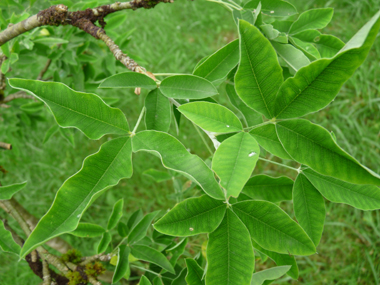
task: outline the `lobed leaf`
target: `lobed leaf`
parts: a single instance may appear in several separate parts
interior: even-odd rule
[[[195,182],[210,196],[216,199],[224,200],[224,193],[216,181],[212,172],[207,166],[202,159],[195,155],[190,154],[182,144],[177,139],[170,135],[162,132],[152,131],[142,131],[132,137],[133,152],[144,151],[153,153],[160,157],[164,167],[179,172]]]
[[[149,93],[145,99],[145,109],[146,107],[145,118],[146,128],[150,130],[155,130],[159,131],[168,132],[170,127],[171,119],[171,105],[167,97],[166,97],[161,93],[160,89],[156,88],[158,89],[153,90]]]
[[[226,191],[227,197],[233,196],[234,197],[238,197],[248,179],[251,175],[254,168],[259,157],[260,149],[256,141],[249,133],[241,132],[223,141],[215,153],[212,162],[212,168],[220,179],[220,184]]]
[[[58,236],[64,233],[70,232],[76,229],[82,215],[89,205],[104,191],[110,187],[116,185],[120,179],[132,177],[132,155],[131,140],[126,137],[121,137],[104,143],[98,152],[86,158],[83,163],[81,170],[65,181],[57,193],[54,201],[50,209],[41,219],[25,243],[20,254],[21,258],[40,245],[54,237]]]
[[[138,88],[138,87],[147,89],[152,90],[157,88],[157,84],[153,79],[146,75],[141,73],[135,72],[126,72],[113,75],[103,80],[99,87],[100,88]]]
[[[206,276],[206,285],[219,285],[223,284],[228,285],[249,285],[254,269],[255,259],[250,237],[250,234],[245,226],[242,222],[231,209],[227,209],[225,216],[218,228],[214,232],[209,235],[209,240],[207,246],[207,260],[208,264]]]
[[[0,200],[7,200],[11,199],[13,195],[25,187],[27,183],[27,181],[19,183],[16,183],[11,185],[1,186],[0,187]]]
[[[191,236],[203,233],[211,233],[219,226],[224,216],[226,209],[226,204],[222,201],[213,199],[206,195],[200,197],[187,199],[178,204],[166,214],[157,222],[154,224],[154,228],[161,233],[174,236]]]
[[[18,79],[9,79],[9,83],[12,88],[19,89],[31,94],[46,103],[52,112],[58,124],[62,127],[76,127],[91,139],[98,139],[107,134],[117,134],[121,135],[129,133],[129,128],[128,123],[124,115],[120,109],[112,108],[105,104],[101,98],[94,94],[84,93],[75,91],[62,83],[34,80]]]

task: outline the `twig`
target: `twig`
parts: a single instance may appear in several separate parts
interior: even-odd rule
[[[102,254],[92,255],[94,256],[84,257],[82,258],[82,262],[78,265],[83,266],[87,264],[97,260],[104,261],[109,261],[111,258],[112,257],[111,254],[107,254],[101,253]]]
[[[42,273],[43,271],[43,285],[50,285],[51,283],[51,277],[49,269],[49,266],[45,259],[42,259],[43,268]]]
[[[8,143],[0,142],[0,148],[6,149],[7,150],[11,150],[12,149],[12,145]]]
[[[44,67],[39,74],[37,78],[37,80],[41,80],[48,69],[52,61],[53,60],[49,59],[48,60],[45,65]]]
[[[34,99],[36,98],[32,95],[30,95],[23,91],[20,91],[13,94],[9,95],[3,99],[2,103],[7,103],[15,99],[23,98],[26,99]]]
[[[88,274],[87,279],[88,277],[88,282],[94,285],[102,285],[102,283],[92,276],[89,276]]]

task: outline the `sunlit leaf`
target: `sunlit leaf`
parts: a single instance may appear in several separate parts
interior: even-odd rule
[[[145,105],[146,109],[145,118],[146,128],[149,130],[154,130],[168,132],[170,127],[171,119],[171,106],[168,98],[162,95],[161,91],[157,88],[149,93],[145,99]]]
[[[126,72],[113,75],[103,80],[99,87],[100,88],[138,88],[136,87],[144,88],[150,90],[156,89],[157,85],[155,81],[151,78],[144,74],[136,72]]]
[[[24,181],[26,182],[11,184],[13,185],[0,186],[0,200],[7,200],[11,199],[13,195],[25,187],[27,183],[27,181]]]
[[[332,8],[321,8],[317,9],[313,9],[303,12],[299,17],[292,25],[290,28],[289,33],[292,34],[296,34],[309,29],[321,29],[327,26],[330,21],[331,21],[334,11]]]

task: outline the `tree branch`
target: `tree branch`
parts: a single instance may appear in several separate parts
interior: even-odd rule
[[[44,67],[39,74],[37,78],[37,80],[42,80],[42,79],[44,75],[48,69],[52,61],[53,60],[49,59],[48,60]]]
[[[0,148],[6,149],[7,150],[11,150],[12,149],[12,145],[8,143],[0,142]]]
[[[28,95],[26,92],[22,91],[19,91],[4,98],[4,100],[0,103],[7,103],[15,99],[23,98],[26,99],[34,99],[36,98],[32,95]]]

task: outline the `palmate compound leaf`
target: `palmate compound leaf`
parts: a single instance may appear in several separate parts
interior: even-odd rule
[[[220,184],[227,192],[227,197],[233,196],[234,197],[238,197],[248,179],[251,175],[254,168],[259,157],[260,152],[260,148],[255,139],[248,133],[241,132],[223,141],[215,153],[212,162],[212,168],[220,179]]]
[[[112,283],[115,283],[119,281],[125,276],[128,271],[129,263],[129,258],[130,248],[125,245],[120,245],[118,249],[117,262],[114,274],[112,279]]]
[[[294,279],[298,279],[299,273],[298,266],[296,262],[295,257],[289,254],[282,254],[270,251],[267,250],[263,248],[252,239],[252,244],[256,251],[258,251],[263,254],[264,254],[274,261],[278,266],[290,265],[291,267],[289,271],[287,273],[290,277]]]
[[[256,175],[251,177],[245,185],[243,189],[243,193],[247,195],[251,198],[257,200],[262,200],[269,201],[274,203],[287,200],[292,200],[293,180],[285,176],[277,177],[272,177],[265,175]]]
[[[133,136],[132,139],[133,152],[146,151],[154,154],[160,158],[164,167],[179,172],[198,184],[203,189],[206,194],[215,199],[224,200],[224,193],[215,179],[213,172],[208,167],[202,159],[195,155],[190,154],[182,144],[174,137],[166,133],[155,131],[142,131]]]
[[[336,179],[332,177],[322,175],[316,172],[311,169],[307,169],[302,172],[307,178],[322,195],[327,199],[333,202],[338,203],[344,203],[359,209],[364,210],[373,210],[380,209],[380,188],[376,186],[372,185],[358,185],[349,183]]]
[[[362,165],[337,145],[331,134],[327,130],[320,126],[303,119],[293,119],[276,123],[276,131],[281,142],[287,152],[295,161],[308,166],[321,174],[331,176],[347,182],[358,184],[367,184],[380,185],[380,177],[376,174]]]
[[[149,130],[155,130],[159,131],[168,132],[170,127],[171,119],[171,105],[168,98],[163,95],[162,94],[159,88],[153,90],[149,93],[145,99],[145,109],[146,107],[145,118],[146,128]]]
[[[83,163],[81,170],[66,180],[57,193],[54,201],[50,209],[41,219],[23,246],[20,256],[22,258],[32,250],[52,238],[71,231],[75,230],[83,213],[92,202],[104,191],[110,187],[116,185],[121,179],[131,177],[132,173],[132,150],[130,137],[121,137],[109,141],[103,144],[98,152],[86,158]]]
[[[200,197],[187,199],[178,204],[165,215],[160,220],[154,224],[154,228],[161,233],[174,236],[191,236],[203,233],[211,233],[219,226],[224,216],[226,209],[226,204],[222,201],[213,199],[205,195]]]
[[[107,78],[100,84],[99,88],[139,88],[137,87],[144,88],[150,90],[156,89],[157,85],[155,81],[151,78],[144,74],[139,73],[135,72],[123,72],[125,73],[121,73],[114,75],[113,75]]]
[[[251,280],[252,274],[254,270],[255,260],[250,235],[246,227],[238,217],[231,209],[227,209],[225,216],[218,228],[214,232],[209,235],[209,240],[207,246],[207,260],[208,264],[206,276],[206,285],[249,285]]]
[[[127,134],[129,130],[128,122],[120,109],[112,108],[105,104],[101,98],[94,94],[79,92],[73,90],[64,84],[55,82],[49,82],[34,80],[18,79],[14,78],[9,80],[9,84],[14,88],[30,93],[39,99],[45,102],[52,112],[58,124],[63,127],[76,127],[91,139],[98,139],[107,134]]]
[[[252,237],[259,245],[268,250],[284,254],[305,255],[310,255],[317,252],[313,243],[302,228],[293,220],[280,208],[271,202],[263,201],[244,201],[232,205],[233,210],[247,227]]]
[[[220,49],[210,56],[201,64],[196,68],[193,74],[201,77],[206,79],[216,85],[222,82],[231,70],[238,64],[239,60],[239,40],[235,40]]]
[[[205,281],[203,277],[204,273],[204,271],[194,259],[191,259],[187,258],[186,260],[185,258],[187,269],[187,274],[186,278],[185,278],[188,285],[205,285]]]
[[[340,51],[336,56],[330,59],[319,59],[304,67],[299,70],[294,77],[288,78],[282,85],[276,97],[274,117],[278,119],[283,119],[300,117],[310,113],[315,112],[327,106],[335,97],[344,83],[364,61],[372,45],[376,38],[380,25],[380,11],[366,24],[358,32]]]
[[[285,274],[290,270],[291,266],[287,265],[285,266],[281,266],[275,267],[257,272],[255,272],[252,276],[251,285],[260,285],[265,284],[267,283],[263,283],[267,280],[275,280],[279,278]]]
[[[273,118],[276,95],[283,82],[283,76],[282,69],[280,65],[275,51],[268,39],[254,26],[243,20],[239,20],[240,49],[240,62],[238,70],[235,76],[235,88],[239,96],[245,104],[268,118]]]
[[[299,17],[292,25],[289,30],[289,34],[293,35],[309,29],[322,29],[328,25],[332,18],[334,11],[332,8],[321,8],[317,9],[313,9],[303,12]]]
[[[318,191],[309,181],[304,174],[300,173],[297,177],[294,183],[293,192],[293,198],[294,210],[296,218],[301,226],[312,240],[315,246],[318,246],[322,235],[325,219],[326,214],[325,211],[325,204],[324,200],[322,196]]]
[[[19,255],[21,247],[14,241],[11,233],[6,229],[2,220],[0,220],[0,249],[5,252],[8,252],[13,253],[17,255]]]
[[[0,187],[0,200],[7,200],[11,199],[13,195],[25,187],[27,183],[27,181],[19,183],[16,183],[11,185],[1,186]]]
[[[210,132],[221,133],[225,133],[241,131],[244,129],[240,121],[234,113],[227,108],[221,105],[213,103],[199,101],[201,102],[193,102],[181,105],[178,109],[181,113],[194,123],[199,126],[203,129]]]
[[[211,82],[201,77],[193,75],[177,75],[165,78],[161,83],[160,88],[162,94],[169,98],[180,99],[201,99],[213,96],[218,94],[217,90]]]

